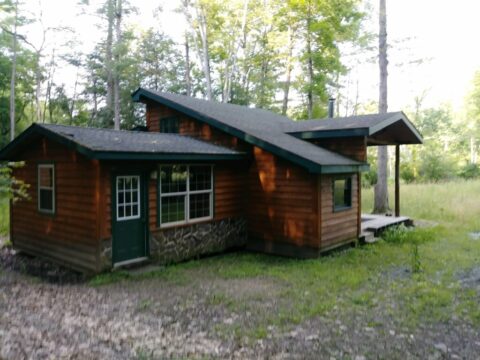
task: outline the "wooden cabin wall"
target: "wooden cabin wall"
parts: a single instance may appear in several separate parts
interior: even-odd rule
[[[14,247],[31,254],[48,257],[83,271],[97,271],[98,257],[98,233],[99,229],[97,212],[100,207],[98,200],[102,197],[100,184],[98,178],[101,170],[98,162],[90,160],[75,152],[61,145],[42,138],[30,145],[19,158],[26,161],[25,166],[14,170],[14,176],[30,185],[28,192],[30,198],[26,200],[20,200],[13,204],[11,211],[11,239]],[[37,182],[37,164],[54,162],[55,168],[55,214],[51,215],[43,214],[38,211]]]
[[[189,117],[177,111],[162,105],[154,103],[147,103],[146,109],[147,117],[147,129],[150,131],[156,132],[160,131],[160,123],[162,118],[174,116],[179,119],[179,134],[186,135],[202,140],[219,145],[242,151],[248,151],[252,148],[250,145],[235,137],[214,128],[205,123],[200,122]]]
[[[333,183],[334,175],[319,175],[319,184],[321,191],[320,198],[321,198],[320,221],[321,226],[320,243],[322,250],[326,250],[351,241],[357,239],[360,233],[360,226],[359,187],[359,178],[358,174],[352,174],[352,205],[350,209],[335,212],[333,201]]]
[[[320,139],[312,140],[311,142],[319,146],[348,157],[355,160],[365,162],[367,161],[367,150],[366,139],[363,137],[354,137],[350,138],[344,138],[324,139]]]
[[[310,247],[315,248],[319,246],[317,224],[317,201],[316,182],[317,176],[309,173],[302,168],[279,158],[255,146],[253,154],[255,160],[249,171],[249,202],[247,212],[249,235],[252,241],[259,241],[267,243],[267,248],[274,243],[283,243],[297,247]],[[276,251],[272,247],[272,253]]]

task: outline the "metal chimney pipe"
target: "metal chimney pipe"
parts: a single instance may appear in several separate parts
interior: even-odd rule
[[[334,99],[333,97],[329,99],[328,106],[328,116],[329,118],[333,118],[334,116],[334,111],[335,101],[335,97]]]

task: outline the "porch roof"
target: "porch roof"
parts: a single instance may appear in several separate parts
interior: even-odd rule
[[[149,132],[116,130],[47,124],[33,124],[13,141],[0,151],[0,160],[14,160],[17,154],[35,138],[43,136],[60,143],[90,158],[102,160],[217,160],[233,160],[246,158],[247,154],[224,147],[182,135]]]
[[[338,138],[347,137],[366,137],[367,141],[367,145],[390,145],[413,144],[421,144],[423,140],[419,132],[403,112],[389,112],[391,113],[379,114],[361,115],[355,116],[303,121],[296,122],[291,128],[288,133],[299,138],[304,139]]]

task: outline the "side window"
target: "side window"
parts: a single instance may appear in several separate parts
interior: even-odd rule
[[[38,167],[37,179],[38,195],[38,210],[43,213],[54,214],[55,212],[55,168],[53,164],[39,164]]]
[[[336,178],[333,181],[333,193],[334,207],[334,211],[338,211],[351,208],[352,204],[352,176]]]
[[[177,117],[168,117],[160,119],[160,132],[163,133],[179,133],[179,121]]]

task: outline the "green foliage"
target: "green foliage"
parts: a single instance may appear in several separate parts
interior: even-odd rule
[[[462,167],[459,172],[459,176],[462,178],[467,179],[472,179],[480,177],[480,168],[478,164],[467,163],[467,164]]]
[[[436,234],[436,230],[432,228],[409,228],[402,225],[396,227],[391,227],[385,230],[381,235],[382,239],[388,243],[399,244],[411,243],[412,244],[422,244],[434,240]]]
[[[0,199],[6,199],[16,201],[22,199],[28,198],[28,192],[29,184],[27,184],[23,181],[17,179],[12,176],[13,169],[23,167],[25,162],[10,162],[12,163],[4,164],[0,163]]]
[[[10,217],[9,210],[9,203],[8,199],[0,197],[0,235],[7,235],[9,231],[9,221]]]

